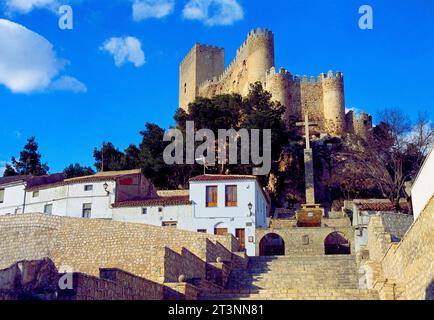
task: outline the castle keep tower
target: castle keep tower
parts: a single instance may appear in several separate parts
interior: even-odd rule
[[[224,69],[224,65],[225,53],[224,49],[212,46],[208,46],[199,44],[196,44],[187,55],[180,65],[180,72],[179,105],[182,109],[187,109],[189,103],[193,102],[198,95],[198,86],[206,80],[210,79],[223,73]]]
[[[196,44],[181,63],[180,70],[179,106],[188,112],[188,104],[200,96],[209,98],[221,94],[237,93],[245,97],[249,92],[250,85],[256,82],[261,82],[264,88],[271,93],[274,100],[278,101],[286,107],[286,118],[289,125],[293,120],[300,121],[307,114],[310,119],[318,123],[316,132],[339,136],[348,133],[357,134],[365,138],[372,127],[372,118],[366,114],[361,114],[361,119],[357,120],[353,115],[345,114],[344,78],[342,73],[329,71],[327,75],[322,74],[318,77],[292,76],[290,72],[282,68],[276,72],[275,63],[274,34],[265,28],[249,31],[246,41],[237,49],[235,57],[225,70],[224,63],[225,54],[224,49],[210,46]]]

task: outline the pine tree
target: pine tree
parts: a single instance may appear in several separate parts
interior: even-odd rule
[[[5,170],[3,174],[4,177],[15,176],[17,175],[17,173],[14,169],[10,164],[7,164],[5,168]]]
[[[85,176],[92,175],[95,173],[93,169],[90,167],[84,167],[77,163],[76,164],[72,164],[65,168],[64,171],[65,177],[69,179],[70,178],[80,177]]]
[[[20,156],[18,160],[14,157],[12,157],[12,166],[17,175],[25,175],[42,176],[48,174],[49,168],[46,163],[42,164],[41,161],[41,155],[38,151],[39,146],[36,141],[35,137],[30,137],[27,141],[27,143],[24,147],[23,151],[20,152]],[[8,174],[12,174],[12,168],[8,169]]]

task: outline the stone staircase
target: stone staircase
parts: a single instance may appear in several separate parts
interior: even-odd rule
[[[374,291],[359,289],[356,260],[354,255],[341,255],[337,256],[290,256],[268,257],[254,257],[250,258],[248,269],[238,269],[232,271],[227,286],[221,293],[203,296],[202,299],[217,300],[236,300],[243,299],[266,300],[281,300],[285,299],[296,300],[306,299],[311,300],[370,300],[379,299],[378,294]]]

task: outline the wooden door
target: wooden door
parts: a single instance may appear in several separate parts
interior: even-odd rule
[[[215,235],[227,235],[228,233],[228,229],[226,228],[216,228],[215,231]]]
[[[236,237],[238,240],[240,244],[240,250],[243,251],[245,250],[245,229],[236,229]]]

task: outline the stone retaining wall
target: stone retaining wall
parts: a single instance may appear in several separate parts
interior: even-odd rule
[[[204,262],[214,262],[219,256],[231,260],[231,250],[239,245],[232,235],[217,236],[158,227],[139,224],[124,223],[104,220],[71,218],[38,214],[22,214],[0,217],[0,269],[8,267],[17,261],[26,260],[37,260],[47,257],[51,259],[59,270],[66,268],[75,272],[98,277],[100,268],[116,268],[153,281],[159,282],[176,281],[181,273],[191,277],[202,277],[205,273]],[[167,248],[178,254],[177,259],[164,260],[168,253]]]
[[[397,243],[393,243],[390,235],[386,230],[382,217],[372,217],[368,227],[368,247],[370,260],[366,265],[374,269],[377,266],[373,282],[374,288],[378,288],[382,299],[398,299],[419,300],[432,298],[432,294],[434,277],[434,196],[424,210],[406,233],[401,242]]]

